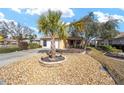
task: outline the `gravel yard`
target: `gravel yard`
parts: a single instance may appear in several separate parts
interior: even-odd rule
[[[40,64],[38,60],[42,57],[47,55],[44,53],[40,54],[36,54],[30,55],[31,56],[24,59],[20,59],[20,62],[16,62],[12,64],[0,68],[0,80],[2,80],[6,82],[8,84],[35,84],[33,85],[38,84],[70,84],[78,85],[87,84],[115,84],[115,83],[108,73],[105,71],[99,69],[103,66],[98,62],[91,57],[87,55],[84,55],[80,53],[75,53],[71,54],[67,53],[63,55],[67,58],[63,63],[54,65],[45,65],[41,63]]]

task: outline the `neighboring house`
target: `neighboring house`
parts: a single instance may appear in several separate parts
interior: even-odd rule
[[[17,40],[11,39],[12,38],[7,38],[5,39],[3,40],[5,41],[1,41],[0,39],[0,44],[3,45],[4,45],[4,43],[12,45],[17,45],[18,44]],[[34,39],[33,38],[32,43],[35,43],[40,44],[40,39]],[[26,39],[24,40],[22,40],[28,43],[30,43],[30,40]]]
[[[112,45],[117,45],[124,46],[124,32],[119,32],[121,33],[114,38],[109,41],[109,44]]]
[[[96,43],[98,45],[96,46],[107,45],[111,45],[115,47],[123,50],[124,52],[124,32],[120,32],[120,34],[116,36],[116,37],[109,40],[96,39],[92,40],[91,45],[94,45],[94,47]]]
[[[92,45],[96,47],[97,46],[103,45],[102,39],[100,38],[95,38],[90,41],[90,45]]]
[[[40,39],[36,38],[38,39],[34,39],[33,38],[32,43],[34,43],[40,44]],[[28,39],[24,39],[26,40],[22,40],[28,43],[30,43],[30,40]]]
[[[102,38],[97,38],[91,41],[92,46],[93,45],[97,44],[98,46],[103,45],[124,45],[124,32],[120,32],[120,34],[116,36],[116,37],[109,40],[108,39],[104,40],[100,39]]]
[[[7,39],[5,40],[7,44],[17,45],[18,44],[16,40],[12,39]]]
[[[79,48],[83,46],[81,45],[85,42],[82,42],[82,39],[78,37],[70,37],[64,42],[65,41],[58,39],[60,38],[55,38],[55,47],[58,49],[71,48]],[[50,49],[51,47],[51,38],[49,37],[42,37],[40,42],[40,46],[41,44],[43,48],[47,48]]]

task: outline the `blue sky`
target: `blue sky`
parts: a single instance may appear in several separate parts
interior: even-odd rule
[[[67,8],[63,9],[59,8],[61,9],[51,9],[54,10],[60,10],[62,13],[62,20],[65,22],[69,23],[73,21],[73,20],[77,20],[88,14],[90,12],[94,12],[100,22],[103,22],[107,20],[107,17],[105,16],[111,16],[117,19],[121,19],[122,20],[119,24],[119,29],[117,29],[121,32],[124,32],[124,9],[116,8]],[[0,19],[13,20],[20,23],[30,27],[37,30],[37,21],[39,17],[39,15],[45,13],[48,9],[49,8],[44,8],[40,9],[26,8],[18,9],[20,8],[0,8]],[[34,32],[38,34],[38,31]]]

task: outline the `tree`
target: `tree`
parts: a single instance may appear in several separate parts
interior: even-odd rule
[[[98,30],[99,32],[98,25],[99,24],[95,18],[94,14],[92,13],[94,12],[90,12],[90,13],[78,21],[72,23],[71,26],[72,26],[75,28],[75,32],[76,31],[81,34],[79,36],[83,38],[81,39],[85,41],[84,48],[85,50],[87,46],[91,39],[92,39],[98,36]]]
[[[0,28],[5,31],[3,32],[6,32],[8,36],[9,34],[13,39],[17,40],[19,46],[19,43],[29,35],[33,33],[33,30],[26,26],[24,26],[20,24],[13,21],[6,21],[2,20],[4,21],[0,21],[0,25],[1,23]]]
[[[59,37],[61,39],[65,40],[67,38],[66,25],[66,24],[62,22],[61,18],[61,14],[62,15],[60,11],[54,11],[48,10],[48,13],[46,14],[41,15],[38,21],[38,27],[40,32],[44,32],[44,34],[50,36],[51,38],[51,49],[50,54],[51,52],[51,58],[53,58],[54,59],[56,54],[55,41],[55,37]]]
[[[3,41],[4,39],[2,35],[0,35],[0,41]]]
[[[111,17],[109,17],[109,20],[105,22],[101,23],[100,24],[100,38],[104,39],[102,40],[110,39],[114,38],[116,36],[118,36],[116,35],[120,32],[116,29],[118,29],[118,22],[120,21]]]
[[[7,34],[5,30],[4,32],[4,30],[0,28],[0,42],[1,40],[4,45],[5,48],[6,46],[7,43],[6,42]]]
[[[33,40],[34,39],[38,36],[36,34],[32,34],[28,36],[27,36],[30,41],[31,44]]]

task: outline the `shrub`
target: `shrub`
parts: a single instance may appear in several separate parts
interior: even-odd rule
[[[101,49],[107,52],[116,52],[114,53],[122,52],[122,50],[116,48],[109,45],[105,46],[100,46]]]
[[[42,46],[36,43],[30,43],[28,47],[31,49],[39,48],[43,47]]]
[[[13,47],[9,48],[0,48],[0,53],[10,53],[11,52],[20,51],[21,49],[17,47]]]
[[[19,44],[19,48],[23,50],[29,49],[28,48],[28,43],[23,41],[24,42],[20,42]]]

